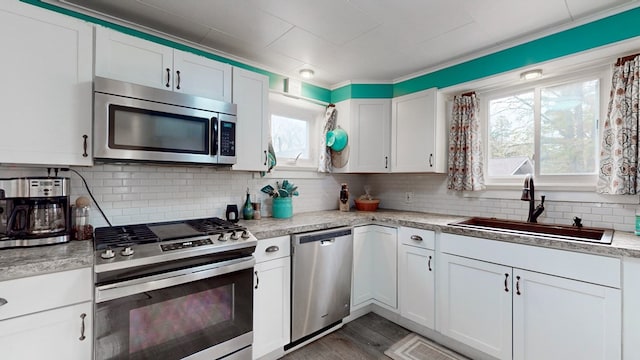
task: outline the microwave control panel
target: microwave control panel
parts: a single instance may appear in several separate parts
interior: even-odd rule
[[[220,156],[236,156],[236,143],[235,145],[236,137],[236,123],[222,120],[220,123]]]

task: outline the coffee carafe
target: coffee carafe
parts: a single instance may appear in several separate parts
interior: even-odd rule
[[[40,178],[20,178],[0,179],[0,248],[11,247],[45,245],[70,241],[70,217],[69,202],[70,182],[68,178],[59,178],[44,177]]]

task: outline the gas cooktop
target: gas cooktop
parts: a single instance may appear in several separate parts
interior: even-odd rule
[[[95,229],[94,239],[96,271],[104,271],[131,267],[211,254],[256,248],[257,240],[245,227],[217,218],[202,218],[178,221],[106,227],[99,227]]]

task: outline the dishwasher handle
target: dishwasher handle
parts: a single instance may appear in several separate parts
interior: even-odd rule
[[[335,241],[336,238],[348,236],[352,236],[352,228],[340,228],[338,229],[330,229],[325,231],[321,231],[298,235],[294,235],[294,242],[301,245],[306,243],[321,242],[320,246],[325,245],[325,242],[330,241]]]
[[[333,239],[321,240],[320,242],[320,246],[329,246],[335,243],[335,238],[331,238]]]

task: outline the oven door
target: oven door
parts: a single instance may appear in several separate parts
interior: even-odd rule
[[[127,281],[113,284],[101,285],[96,288],[95,329],[95,355],[96,360],[109,359],[217,359],[221,358],[236,359],[251,359],[253,296],[253,257],[247,257]]]

